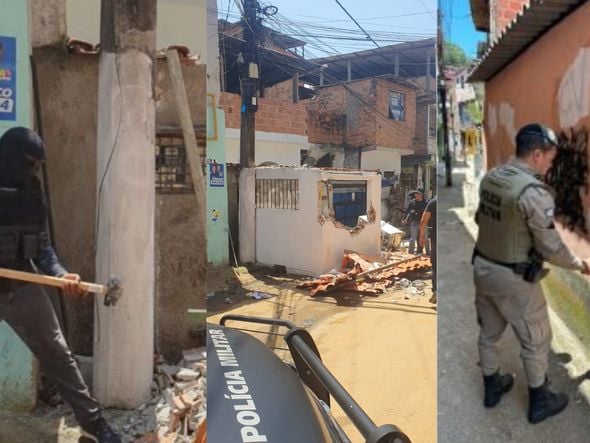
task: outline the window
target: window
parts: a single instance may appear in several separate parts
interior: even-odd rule
[[[189,167],[184,144],[182,137],[174,136],[169,137],[157,137],[156,154],[156,190],[160,193],[192,193],[193,190]]]
[[[405,121],[405,94],[400,92],[394,91],[390,91],[389,108],[389,118],[395,120],[401,121]]]
[[[359,216],[367,215],[367,182],[363,181],[329,181],[329,184],[332,188],[332,202],[335,219],[348,227],[357,227]]]
[[[299,210],[299,198],[298,179],[256,179],[256,208],[280,209]]]

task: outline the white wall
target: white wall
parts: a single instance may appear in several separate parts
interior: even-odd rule
[[[255,135],[256,139],[256,151],[255,156],[256,164],[260,164],[264,162],[273,162],[279,165],[292,166],[299,166],[301,163],[301,157],[300,150],[307,149],[308,141],[307,137],[298,135],[256,131]],[[226,128],[226,161],[229,163],[239,163],[240,153],[240,130],[233,128]]]
[[[363,253],[376,255],[380,254],[380,225],[376,223],[369,224],[353,237],[348,230],[336,227],[330,219],[322,225],[318,220],[319,211],[318,204],[318,182],[322,180],[334,179],[367,181],[367,200],[368,206],[372,203],[377,215],[376,220],[380,221],[380,176],[374,173],[336,173],[319,169],[287,168],[256,168],[257,178],[274,179],[299,179],[299,192],[300,210],[256,209],[256,261],[268,265],[284,265],[291,272],[307,275],[316,275],[327,272],[340,266],[344,250],[349,248]]]
[[[361,169],[366,170],[395,171],[398,175],[401,171],[401,156],[403,155],[414,154],[414,151],[405,149],[396,149],[381,147],[377,147],[375,150],[362,152],[361,157]]]
[[[97,0],[67,0],[66,5],[66,12],[67,34],[70,37],[86,41],[93,44],[99,43],[100,39],[100,18],[101,2]]]
[[[353,250],[365,254],[380,256],[380,248],[381,244],[380,235],[381,205],[381,176],[375,173],[363,172],[335,174],[324,170],[321,177],[325,180],[367,180],[367,209],[372,205],[376,212],[376,222],[367,224],[357,235],[353,236],[345,229],[337,228],[330,220],[322,225],[323,237],[323,262],[319,272],[324,273],[334,268],[339,269],[345,249]],[[315,216],[314,221],[317,220],[317,208]]]
[[[159,0],[157,14],[157,49],[162,49],[170,45],[183,45],[188,47],[192,54],[201,54],[201,64],[207,64],[207,0]],[[68,36],[84,40],[94,44],[100,42],[100,0],[67,0],[67,32]]]

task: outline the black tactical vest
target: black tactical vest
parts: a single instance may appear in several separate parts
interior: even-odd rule
[[[45,229],[46,211],[39,181],[35,181],[27,190],[18,190],[0,187],[0,267],[25,270],[30,270],[29,260],[37,258],[40,245],[40,233]]]

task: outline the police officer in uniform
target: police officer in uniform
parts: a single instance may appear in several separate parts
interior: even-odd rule
[[[480,204],[476,215],[479,231],[473,258],[476,308],[480,330],[478,344],[485,389],[484,406],[489,408],[498,404],[502,395],[510,390],[513,384],[513,375],[499,373],[500,356],[497,344],[508,324],[512,327],[521,345],[521,356],[529,387],[529,422],[537,423],[562,411],[568,404],[567,395],[550,391],[547,375],[548,357],[552,336],[545,299],[539,281],[548,271],[543,269],[543,260],[563,268],[577,270],[585,274],[590,273],[589,262],[574,255],[563,242],[555,229],[554,220],[554,200],[551,189],[542,182],[557,152],[557,140],[552,130],[539,124],[529,124],[520,129],[516,137],[516,156],[507,163],[490,170],[482,180],[480,188]]]
[[[27,128],[18,127],[8,130],[0,139],[0,267],[32,272],[37,268],[48,275],[66,278],[73,282],[65,288],[66,294],[79,294],[83,292],[79,284],[80,278],[77,274],[68,273],[60,263],[48,240],[46,229],[46,209],[40,183],[35,174],[44,160],[44,143],[38,135]],[[55,384],[61,396],[72,408],[84,435],[99,443],[121,443],[120,439],[102,418],[100,405],[91,395],[68,348],[49,297],[41,286],[0,278],[0,321],[6,321],[38,359],[47,378]]]

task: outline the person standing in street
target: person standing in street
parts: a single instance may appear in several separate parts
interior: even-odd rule
[[[427,204],[422,216],[420,223],[419,246],[423,248],[428,245],[428,240],[430,243],[430,254],[432,270],[431,272],[432,290],[433,294],[429,301],[430,303],[437,304],[437,243],[437,215],[436,211],[437,205],[437,199],[435,195]],[[426,249],[428,252],[428,247]]]
[[[72,282],[64,288],[67,295],[83,294],[79,275],[68,272],[60,263],[50,243],[46,229],[46,205],[37,172],[45,158],[44,143],[36,133],[24,127],[15,127],[7,131],[0,139],[0,267],[33,273],[37,269],[51,276],[62,277]],[[0,321],[6,321],[37,358],[46,377],[55,384],[62,398],[71,406],[85,436],[99,443],[121,443],[120,439],[102,417],[100,405],[90,394],[68,347],[47,293],[38,285],[0,278]]]
[[[508,324],[512,327],[521,346],[521,356],[529,387],[529,402],[528,419],[530,423],[538,423],[564,410],[569,402],[566,394],[553,392],[549,387],[548,360],[552,335],[546,302],[540,283],[548,271],[543,268],[543,260],[563,268],[590,273],[589,261],[575,256],[563,242],[555,228],[554,213],[555,204],[551,189],[542,181],[557,154],[557,140],[552,130],[540,124],[530,124],[521,128],[516,136],[516,157],[504,164],[490,170],[483,178],[480,187],[480,202],[476,215],[479,231],[472,260],[475,289],[475,303],[480,331],[478,343],[480,360],[484,383],[484,407],[491,408],[498,404],[503,395],[513,387],[513,374],[500,374],[500,356],[497,344]]]
[[[413,199],[409,204],[406,213],[406,217],[403,223],[410,226],[410,238],[408,252],[413,255],[416,250],[417,254],[422,254],[423,248],[418,244],[416,249],[416,244],[419,243],[418,240],[421,218],[427,203],[424,199],[423,191],[420,189],[409,192],[413,195]],[[429,247],[427,244],[427,253],[429,253]]]

